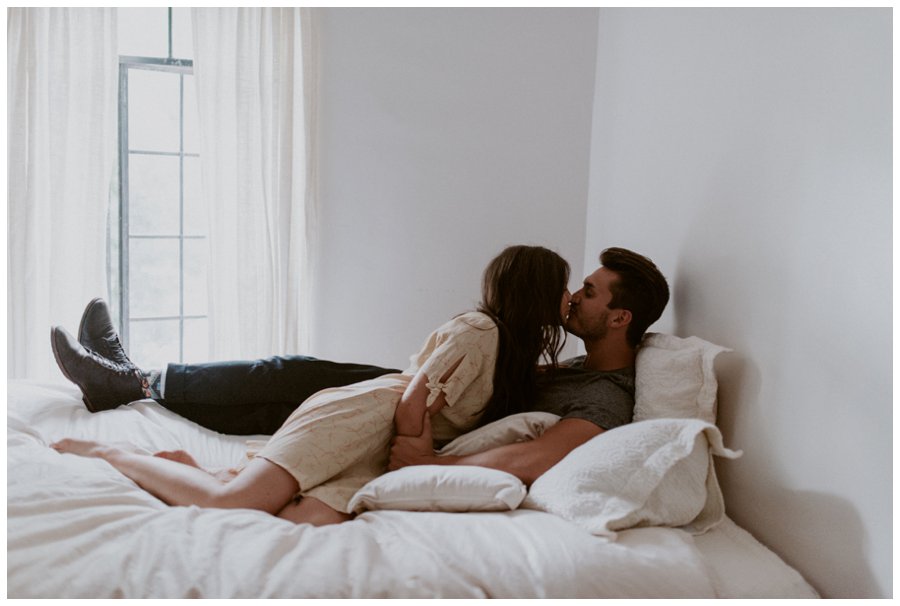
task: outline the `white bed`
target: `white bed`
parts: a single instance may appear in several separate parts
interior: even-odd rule
[[[89,437],[114,441],[125,440],[151,450],[187,449],[206,467],[232,466],[245,455],[245,438],[216,434],[181,418],[150,401],[92,415],[83,407],[76,387],[65,384],[12,381],[8,385],[7,596],[13,598],[131,598],[386,597],[609,598],[819,597],[799,574],[726,517],[703,535],[661,526],[631,528],[601,536],[560,515],[523,506],[511,511],[453,513],[379,510],[363,512],[351,522],[322,528],[290,523],[257,511],[167,507],[101,460],[58,454],[47,445],[61,437]]]

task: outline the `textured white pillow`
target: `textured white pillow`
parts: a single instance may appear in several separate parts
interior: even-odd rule
[[[462,466],[421,465],[407,467],[387,473],[369,482],[354,495],[347,507],[354,512],[383,509],[413,511],[436,511],[455,512],[512,510],[519,506],[526,494],[526,487],[518,478],[506,472],[482,467]]]
[[[696,337],[681,338],[661,333],[647,333],[638,351],[636,362],[635,406],[633,420],[638,421],[657,418],[696,418],[712,423],[716,423],[716,402],[717,382],[713,366],[717,354],[731,350],[708,342]]]
[[[560,416],[544,412],[527,412],[514,414],[481,427],[458,437],[437,452],[441,455],[452,455],[461,456],[484,451],[489,449],[508,444],[530,440],[540,436],[549,427],[558,422]]]
[[[424,465],[408,467],[382,475],[363,486],[350,501],[349,508],[353,511],[384,509],[423,511],[491,511],[516,509],[524,498],[527,489],[519,479],[505,472],[476,466],[433,466]],[[462,435],[443,447],[437,454],[460,456],[479,452],[502,445],[533,439],[541,435],[545,429],[558,421],[560,416],[541,412],[527,412],[509,416]]]
[[[581,526],[593,534],[615,538],[616,531],[637,526],[661,526],[684,527],[693,532],[702,533],[719,523],[724,516],[724,503],[712,462],[712,454],[736,459],[741,453],[725,449],[719,430],[713,424],[691,419],[660,419],[633,423],[604,432],[575,449],[533,483],[522,507],[556,514]]]

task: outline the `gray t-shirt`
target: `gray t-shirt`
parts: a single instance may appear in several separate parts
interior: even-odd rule
[[[604,429],[608,430],[631,422],[634,408],[635,374],[633,367],[611,371],[598,371],[588,370],[583,367],[585,356],[580,356],[561,362],[556,372],[539,374],[537,380],[537,396],[531,410],[553,413],[563,418],[578,418],[590,421]]]

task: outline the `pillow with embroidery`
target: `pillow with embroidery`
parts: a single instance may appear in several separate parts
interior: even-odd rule
[[[696,418],[712,423],[716,422],[716,408],[717,382],[713,366],[718,354],[732,350],[708,342],[696,337],[681,338],[661,333],[647,333],[637,353],[635,375],[635,406],[633,416],[634,421],[661,418]]]

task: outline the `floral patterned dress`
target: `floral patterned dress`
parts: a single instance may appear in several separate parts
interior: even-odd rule
[[[419,370],[425,371],[429,393],[426,403],[430,406],[442,392],[447,403],[432,419],[434,442],[446,442],[471,429],[479,419],[492,393],[498,343],[498,329],[492,319],[479,312],[469,312],[456,317],[440,327],[429,336],[420,352],[411,357],[410,365],[403,373],[387,375],[347,386],[323,390],[308,398],[286,421],[261,449],[249,442],[248,456],[263,457],[288,471],[300,484],[300,496],[315,497],[337,510],[347,513],[347,505],[354,494],[369,481],[385,472],[394,430],[394,414],[403,394]],[[445,382],[439,381],[458,362],[458,366]]]

